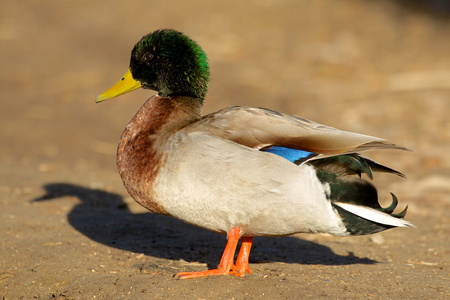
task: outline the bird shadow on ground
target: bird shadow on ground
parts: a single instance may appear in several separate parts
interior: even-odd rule
[[[30,201],[35,202],[47,201],[65,197],[77,197],[81,203],[75,206],[68,214],[68,220],[72,227],[92,240],[110,247],[161,258],[175,260],[182,259],[189,262],[197,262],[206,263],[210,268],[215,267],[218,263],[226,243],[226,236],[195,227],[170,217],[148,213],[131,213],[121,195],[97,189],[92,189],[66,183],[52,183],[44,186],[46,194]],[[276,262],[329,265],[374,264],[378,262],[368,258],[359,258],[350,253],[344,256],[335,254],[330,248],[319,244],[294,237],[285,237],[273,238],[259,237],[254,240],[250,262]]]

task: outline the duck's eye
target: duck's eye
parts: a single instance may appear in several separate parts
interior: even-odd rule
[[[155,56],[151,53],[146,53],[145,55],[144,53],[143,60],[147,62],[151,61],[154,57]]]

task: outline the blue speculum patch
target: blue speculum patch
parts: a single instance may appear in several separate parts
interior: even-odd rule
[[[279,146],[271,146],[266,148],[262,149],[262,151],[269,152],[280,156],[292,162],[292,163],[299,164],[309,159],[318,155],[318,154],[315,153],[302,150],[290,148]]]

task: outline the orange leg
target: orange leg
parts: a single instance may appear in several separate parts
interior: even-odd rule
[[[237,258],[235,267],[233,269],[233,275],[238,276],[244,277],[246,270],[251,276],[252,272],[252,271],[249,265],[249,256],[252,244],[253,238],[254,237],[243,237],[242,239],[242,243],[241,248],[239,254]]]
[[[193,278],[204,277],[212,275],[228,275],[233,267],[234,256],[236,249],[240,236],[240,228],[232,228],[228,234],[228,241],[218,268],[210,270],[197,272],[181,272],[175,275],[180,279],[188,279]]]

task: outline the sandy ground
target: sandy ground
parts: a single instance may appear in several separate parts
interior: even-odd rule
[[[425,6],[405,7],[403,1],[207,1],[25,1],[2,1],[0,5],[0,91],[0,298],[5,299],[289,299],[318,298],[333,299],[450,299],[449,245],[450,221],[450,23],[442,8],[430,12]],[[389,190],[400,198],[400,209],[409,204],[408,218],[418,229],[396,229],[371,236],[348,238],[304,234],[281,238],[256,238],[250,259],[254,275],[243,278],[225,276],[181,281],[171,277],[179,271],[208,269],[217,265],[226,241],[223,236],[186,225],[177,220],[147,213],[128,196],[122,185],[115,166],[115,150],[122,130],[138,108],[151,93],[142,89],[110,102],[94,104],[95,97],[119,79],[126,70],[132,45],[144,34],[163,27],[177,28],[197,40],[208,53],[212,70],[212,81],[205,108],[205,114],[230,105],[260,106],[302,116],[339,128],[383,137],[414,150],[414,152],[388,151],[372,153],[373,158],[405,173],[409,179],[381,175],[376,179],[383,205],[389,203]]]

